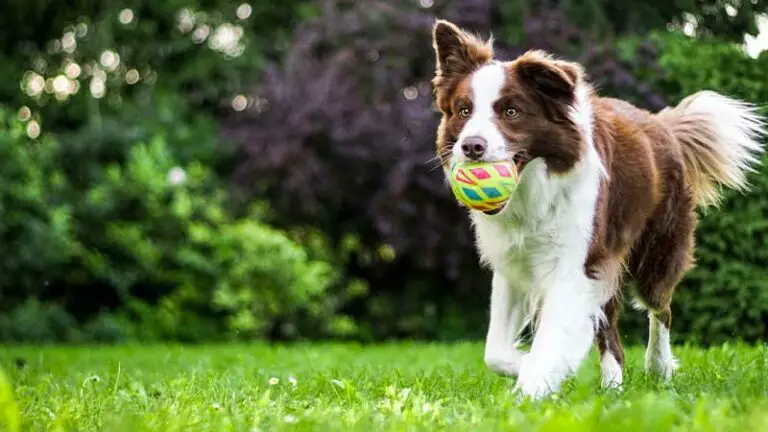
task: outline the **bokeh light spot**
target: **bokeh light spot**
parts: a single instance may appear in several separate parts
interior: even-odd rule
[[[129,24],[133,21],[134,17],[134,13],[131,8],[128,8],[121,10],[118,16],[118,20],[119,20],[121,24],[125,25]]]
[[[39,123],[35,120],[33,120],[28,123],[26,128],[26,132],[29,138],[34,139],[38,138],[41,132],[41,129]]]
[[[232,103],[232,108],[237,111],[244,111],[247,106],[248,101],[246,97],[242,95],[238,95],[233,98]]]
[[[118,67],[120,63],[120,59],[119,55],[115,52],[111,50],[106,50],[101,53],[100,60],[101,65],[105,67],[107,70],[114,71]]]
[[[210,27],[206,25],[202,25],[195,30],[193,34],[192,38],[195,43],[203,43],[208,37],[210,33]]]
[[[70,31],[71,32],[66,32],[63,36],[61,40],[61,49],[68,54],[72,54],[76,50],[77,46],[77,42],[75,37],[75,33]]]
[[[184,8],[179,11],[177,15],[177,28],[183,33],[189,33],[194,28],[195,24],[195,18],[193,13],[189,8]]]
[[[71,79],[75,79],[79,77],[82,71],[80,66],[76,63],[73,62],[68,64],[65,68],[65,74]]]
[[[19,110],[18,115],[18,119],[23,122],[24,122],[28,121],[31,117],[32,113],[30,108],[26,106],[22,106]]]
[[[90,83],[90,92],[94,98],[99,99],[104,96],[106,92],[106,88],[104,80],[94,77]]]
[[[250,17],[250,16],[252,12],[252,7],[247,3],[242,3],[237,9],[236,13],[237,17],[241,20],[245,20]]]
[[[135,69],[131,69],[126,73],[125,78],[126,83],[127,83],[131,85],[136,84],[139,80],[140,76],[139,72]]]

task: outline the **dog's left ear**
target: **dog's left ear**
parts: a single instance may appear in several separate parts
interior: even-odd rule
[[[575,63],[555,59],[542,51],[530,51],[519,58],[516,63],[515,70],[518,77],[527,84],[531,86],[544,95],[553,99],[570,101],[574,98],[576,86],[584,74],[583,68]]]

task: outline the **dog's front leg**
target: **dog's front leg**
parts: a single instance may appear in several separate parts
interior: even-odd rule
[[[486,340],[484,361],[487,367],[498,374],[510,376],[518,376],[522,361],[525,354],[517,349],[517,339],[526,323],[526,310],[522,288],[512,284],[503,276],[499,272],[495,272],[493,277],[492,284],[490,319]]]
[[[523,361],[515,390],[526,396],[537,399],[559,390],[562,382],[577,369],[587,354],[595,337],[595,319],[600,310],[600,297],[595,286],[584,273],[583,266],[577,262],[566,262],[560,257],[554,270],[536,281],[544,295],[541,306],[538,324],[530,352]]]

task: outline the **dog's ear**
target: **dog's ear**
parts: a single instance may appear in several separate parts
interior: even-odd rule
[[[515,62],[515,72],[520,80],[544,95],[553,99],[570,101],[574,98],[576,86],[583,76],[585,71],[578,64],[556,59],[541,51],[528,51]]]
[[[493,56],[492,37],[485,43],[477,37],[462,30],[454,24],[445,20],[437,20],[433,28],[433,46],[436,56],[436,78],[438,82],[442,79],[449,79],[469,74],[479,66],[492,60]]]

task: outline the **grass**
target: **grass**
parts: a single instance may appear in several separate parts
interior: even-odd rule
[[[14,392],[0,382],[0,430],[13,411],[11,395],[18,406],[23,431],[193,431],[320,430],[337,431],[420,430],[655,431],[689,431],[768,430],[768,348],[737,345],[724,346],[706,350],[689,347],[675,349],[683,367],[670,384],[661,383],[641,372],[642,349],[628,349],[628,366],[623,393],[599,390],[599,371],[595,352],[557,398],[537,403],[516,401],[509,391],[514,380],[490,374],[482,365],[482,345],[478,343],[455,344],[399,344],[368,346],[339,344],[315,344],[284,346],[201,346],[0,348],[0,363]]]

